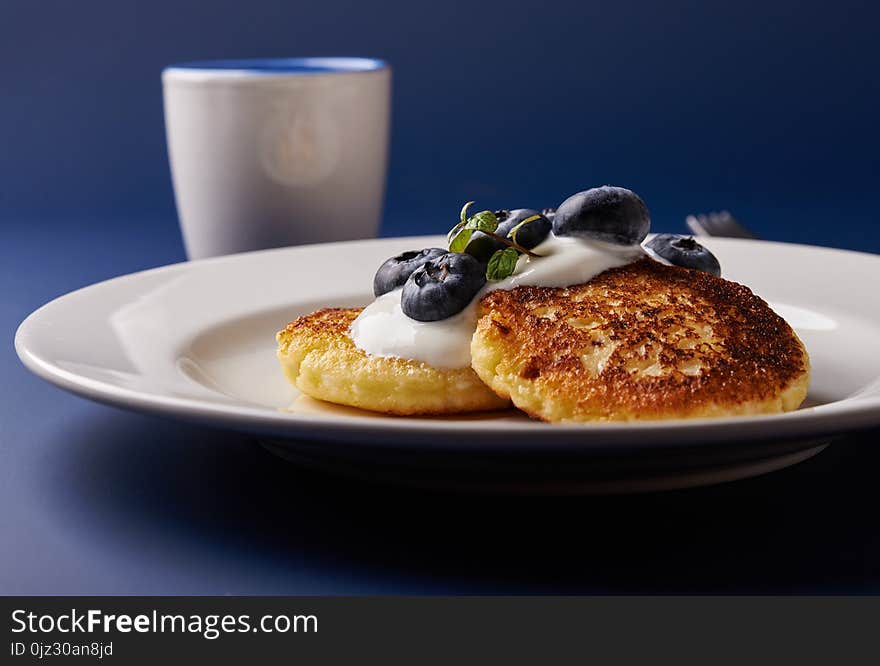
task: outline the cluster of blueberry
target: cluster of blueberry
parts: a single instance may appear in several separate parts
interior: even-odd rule
[[[602,186],[571,195],[555,210],[520,209],[483,212],[493,219],[494,231],[480,231],[478,226],[468,224],[463,210],[461,228],[472,228],[462,253],[436,248],[405,252],[384,262],[374,277],[374,292],[377,296],[402,287],[401,306],[406,316],[419,321],[435,321],[445,319],[463,310],[487,282],[487,268],[498,255],[513,248],[515,257],[521,252],[531,253],[552,231],[555,236],[569,236],[626,246],[642,244],[651,226],[648,209],[640,197],[630,190],[618,187]],[[720,264],[711,253],[691,238],[660,233],[644,246],[672,264],[720,275]]]

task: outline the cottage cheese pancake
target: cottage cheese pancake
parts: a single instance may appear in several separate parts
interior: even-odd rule
[[[473,367],[485,384],[535,418],[557,422],[713,417],[781,412],[796,409],[806,396],[809,379],[809,359],[803,346],[790,326],[747,288],[700,271],[661,264],[649,258],[604,272],[587,283],[565,288],[524,287],[508,291],[496,290],[480,299],[478,326],[471,345]]]
[[[349,334],[349,328],[361,309],[325,309],[297,318],[277,334],[279,361],[288,380],[308,396],[330,402],[398,415],[436,415],[500,409],[509,406],[509,402],[497,396],[481,381],[470,367],[439,369],[422,362],[405,359],[370,356],[355,346]]]

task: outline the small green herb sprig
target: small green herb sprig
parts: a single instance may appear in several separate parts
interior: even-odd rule
[[[460,214],[460,221],[448,233],[447,237],[450,252],[464,252],[474,232],[479,231],[505,244],[507,247],[497,250],[490,258],[487,265],[486,276],[488,280],[496,281],[507,278],[514,272],[520,253],[533,257],[541,256],[518,244],[516,240],[517,233],[523,226],[540,218],[540,215],[534,215],[523,220],[514,227],[505,237],[495,233],[499,223],[496,215],[492,211],[484,210],[468,216],[469,209],[475,202],[470,200],[462,208]]]

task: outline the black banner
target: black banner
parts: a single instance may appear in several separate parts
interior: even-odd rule
[[[850,663],[857,658],[877,660],[876,622],[880,601],[872,597],[773,598],[751,597],[714,598],[564,597],[272,597],[268,598],[60,597],[2,597],[6,640],[2,664],[109,662],[118,664],[197,663],[236,664],[267,660],[289,663],[402,663],[406,664],[474,662],[587,663],[594,661],[653,663],[659,659],[708,664],[727,661],[791,663],[795,659],[823,659],[830,663]]]

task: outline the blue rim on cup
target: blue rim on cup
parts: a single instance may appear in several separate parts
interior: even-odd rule
[[[358,57],[297,57],[288,58],[222,59],[184,62],[170,65],[164,68],[163,75],[170,73],[188,73],[210,75],[246,76],[259,75],[269,76],[276,75],[292,75],[347,74],[366,73],[389,69],[387,61],[381,59]]]

